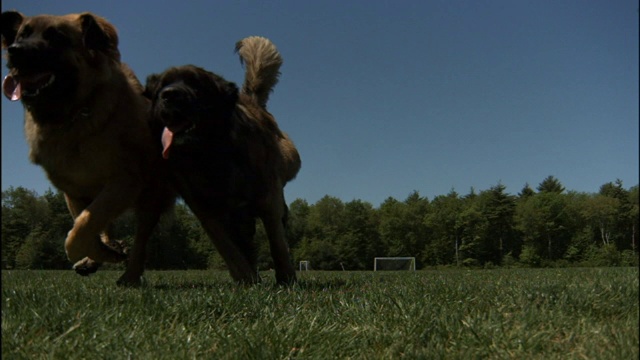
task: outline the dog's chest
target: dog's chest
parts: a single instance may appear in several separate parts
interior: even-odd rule
[[[254,172],[240,154],[224,147],[211,147],[194,151],[186,148],[176,148],[170,159],[171,168],[181,185],[183,191],[187,191],[194,197],[204,202],[232,205],[245,203],[256,195],[256,177]]]
[[[70,187],[79,188],[95,188],[99,187],[112,176],[113,169],[117,169],[117,159],[114,158],[114,154],[101,137],[89,136],[66,136],[60,131],[46,131],[32,123],[25,126],[26,136],[30,149],[29,157],[32,162],[43,167],[48,176],[55,186],[63,190]]]

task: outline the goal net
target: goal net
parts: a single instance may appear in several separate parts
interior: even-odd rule
[[[374,271],[415,271],[415,257],[374,257]]]

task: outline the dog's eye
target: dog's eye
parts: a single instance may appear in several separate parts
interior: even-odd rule
[[[65,34],[55,27],[51,27],[44,31],[43,37],[47,40],[53,44],[57,46],[61,46],[70,45],[71,41]]]
[[[33,32],[33,28],[31,26],[27,25],[25,25],[19,33],[17,37],[16,36],[16,41],[19,41],[29,37]]]

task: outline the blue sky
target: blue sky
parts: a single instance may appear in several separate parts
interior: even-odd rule
[[[142,80],[170,66],[193,63],[241,84],[244,72],[233,50],[236,40],[255,34],[271,38],[284,57],[281,80],[270,99],[269,109],[300,150],[304,166],[296,179],[285,188],[288,202],[300,197],[314,203],[326,194],[348,201],[361,199],[377,206],[390,196],[402,201],[414,190],[430,199],[453,190],[465,195],[472,187],[479,191],[501,183],[514,195],[528,182],[534,189],[546,176],[555,175],[568,190],[597,192],[601,184],[621,178],[626,188],[638,184],[639,164],[639,9],[638,0],[556,1],[215,1],[114,1],[4,1],[3,10],[15,9],[28,16],[45,13],[58,15],[89,10],[110,20],[119,30],[121,55]],[[23,134],[22,105],[2,98],[2,188],[24,186],[41,194],[51,186],[41,169],[29,163]],[[8,73],[3,58],[2,75]]]

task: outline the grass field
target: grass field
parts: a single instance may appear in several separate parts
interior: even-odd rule
[[[572,268],[568,269],[428,270],[413,272],[303,272],[298,285],[291,288],[275,287],[272,273],[264,273],[265,283],[251,287],[236,287],[226,273],[210,271],[146,272],[147,285],[140,289],[117,288],[115,284],[120,272],[104,271],[85,279],[69,271],[2,271],[2,359],[263,359],[473,359],[638,359],[639,331],[638,268]]]

